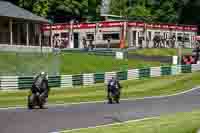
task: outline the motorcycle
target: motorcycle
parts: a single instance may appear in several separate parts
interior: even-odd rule
[[[117,92],[109,92],[108,97],[108,103],[112,104],[114,100],[115,103],[119,103],[120,97],[120,91],[115,91]]]
[[[46,104],[46,99],[42,97],[39,93],[33,94],[30,93],[28,96],[28,106],[27,104],[29,110],[30,109],[34,109],[35,106],[37,106],[41,109],[45,108],[44,107],[45,102]]]

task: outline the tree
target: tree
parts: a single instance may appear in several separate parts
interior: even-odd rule
[[[96,21],[100,20],[100,14],[101,0],[87,0],[88,2],[88,4],[86,8],[88,9],[87,15],[86,13],[85,16],[87,16],[88,20],[91,21]]]
[[[33,10],[33,6],[36,1],[37,0],[18,0],[17,5],[21,7],[30,11],[32,11]]]
[[[151,22],[152,20],[151,11],[144,6],[142,5],[138,5],[136,6],[130,10],[129,16],[131,17],[135,17],[134,16],[138,18],[138,21],[140,19],[144,21]]]
[[[185,4],[183,8],[181,13],[180,14],[180,18],[179,22],[181,23],[188,24],[193,24],[197,25],[195,24],[199,25],[200,21],[200,1],[198,0],[188,0]]]
[[[110,5],[110,14],[116,15],[123,16],[127,17],[128,15],[128,13],[130,9],[128,6],[129,2],[128,0],[118,0],[120,1],[115,0],[111,0]]]
[[[110,6],[111,11],[109,12],[112,14],[126,16],[133,18],[133,17],[143,21],[152,22],[150,21],[157,22],[162,22],[173,23],[177,23],[180,17],[179,17],[182,10],[184,4],[186,3],[185,0],[119,0],[121,1],[112,0]]]
[[[110,7],[110,13],[114,15],[118,15],[123,16],[127,18],[138,20],[148,21],[152,21],[151,16],[152,16],[151,13],[151,9],[147,7],[149,6],[150,8],[151,2],[150,0],[122,0],[118,1],[114,0],[111,0]]]
[[[48,13],[49,9],[49,4],[50,6],[49,0],[39,0],[33,4],[33,13],[35,13],[40,16],[46,17]]]

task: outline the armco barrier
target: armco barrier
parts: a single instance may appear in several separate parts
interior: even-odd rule
[[[145,78],[149,78],[150,76],[150,68],[141,68],[143,69],[139,69],[139,77],[140,79]]]
[[[127,80],[127,71],[121,71],[123,72],[118,72],[116,73],[119,80]]]
[[[161,68],[159,67],[153,67],[150,69],[150,73],[151,75],[149,76],[153,77],[156,77],[161,76]]]
[[[105,72],[105,76],[104,83],[106,83],[107,84],[109,79],[113,78],[111,77],[116,77],[117,75],[117,73],[115,72]]]
[[[105,74],[103,73],[98,73],[94,74],[94,82],[97,83],[104,83],[105,78]]]
[[[6,89],[10,89],[8,90],[13,89],[18,89],[19,88],[18,83],[18,76],[1,76],[1,88]]]
[[[32,84],[34,77],[19,77],[18,80],[18,85],[19,89],[24,89],[29,88],[33,85]]]
[[[171,67],[171,73],[172,71],[171,75],[176,75],[181,73],[181,66],[179,65],[174,65],[172,66]]]
[[[72,75],[72,79],[73,83],[72,81],[74,87],[75,86],[83,85],[83,76],[81,75]]]
[[[61,87],[61,76],[56,76],[52,77],[48,77],[49,85],[51,87]]]
[[[182,65],[181,68],[181,72],[184,73],[191,73],[192,69],[191,71],[191,65]]]
[[[161,75],[163,76],[167,75],[171,75],[172,74],[172,70],[170,66],[162,66],[161,69]]]
[[[94,83],[94,74],[83,74],[83,85],[93,85]]]
[[[139,77],[139,69],[131,69],[133,70],[128,70],[128,80],[138,79]]]
[[[52,76],[48,77],[50,87],[69,87],[78,86],[85,85],[83,86],[92,85],[98,83],[107,83],[109,79],[113,78],[111,77],[116,77],[120,80],[126,80],[141,79],[145,78],[162,76],[167,75],[176,75],[182,73],[189,73],[197,71],[200,71],[200,64],[194,64],[192,65],[179,65],[167,66],[155,67],[138,69],[134,69],[126,71],[112,72],[98,73],[90,74],[70,75]],[[0,89],[27,89],[31,87],[34,78],[31,76],[25,76],[21,77],[15,76],[1,76],[0,79]]]
[[[61,85],[59,86],[64,87],[72,87],[73,85],[72,79],[72,75],[62,75],[61,78]]]

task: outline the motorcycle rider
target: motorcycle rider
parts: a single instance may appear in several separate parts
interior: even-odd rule
[[[32,95],[31,98],[31,102],[35,97],[39,97],[40,103],[45,103],[48,97],[49,89],[48,82],[47,73],[45,72],[41,72],[41,73],[37,75],[34,79],[34,81],[31,88]],[[41,108],[43,108],[42,105]]]
[[[113,103],[113,99],[116,103],[119,103],[120,98],[121,88],[122,88],[119,82],[116,78],[112,77],[109,81],[107,87],[107,93],[108,103],[111,104]]]

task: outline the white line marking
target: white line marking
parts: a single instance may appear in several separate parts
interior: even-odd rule
[[[192,89],[177,93],[169,95],[157,96],[146,97],[140,98],[135,98],[121,99],[121,101],[125,101],[132,100],[130,101],[142,100],[147,99],[160,98],[164,98],[168,97],[175,96],[188,93],[189,92],[196,90],[200,88],[200,86],[196,87],[192,88]],[[71,103],[67,103],[53,104],[49,104],[48,107],[64,106],[77,105],[82,104],[86,104],[99,103],[108,102],[105,100],[101,101],[95,101],[83,102]],[[22,109],[25,108],[23,109],[27,108],[24,106],[16,106],[14,107],[10,107],[0,108],[0,110],[4,110],[17,109]]]
[[[147,120],[157,119],[161,117],[159,116],[154,116],[156,117],[143,118],[141,119],[131,120],[123,122],[109,124],[96,126],[84,128],[78,128],[76,129],[64,130],[56,133],[68,133],[69,132],[82,130],[91,129],[105,127],[111,126],[120,125],[127,123],[134,122],[138,122],[142,121]],[[51,132],[49,133],[53,133],[55,132]]]
[[[119,125],[132,122],[137,122],[146,120],[150,120],[160,118],[160,116],[154,116],[156,117],[152,117],[140,119],[125,121],[126,122],[115,123],[103,125],[96,126],[84,128],[78,128],[69,130],[65,130],[58,132],[55,133],[67,133],[69,132],[82,130],[86,129],[90,129],[102,127],[106,127],[110,126]],[[150,97],[138,98],[132,99],[135,100],[149,99],[156,98],[163,98],[168,97],[175,96],[183,94],[199,89],[199,87],[194,87],[196,88],[193,88],[189,90],[174,94],[170,95],[162,96],[154,96]],[[122,99],[125,100],[132,100],[130,99]],[[55,132],[50,132],[53,133]]]

